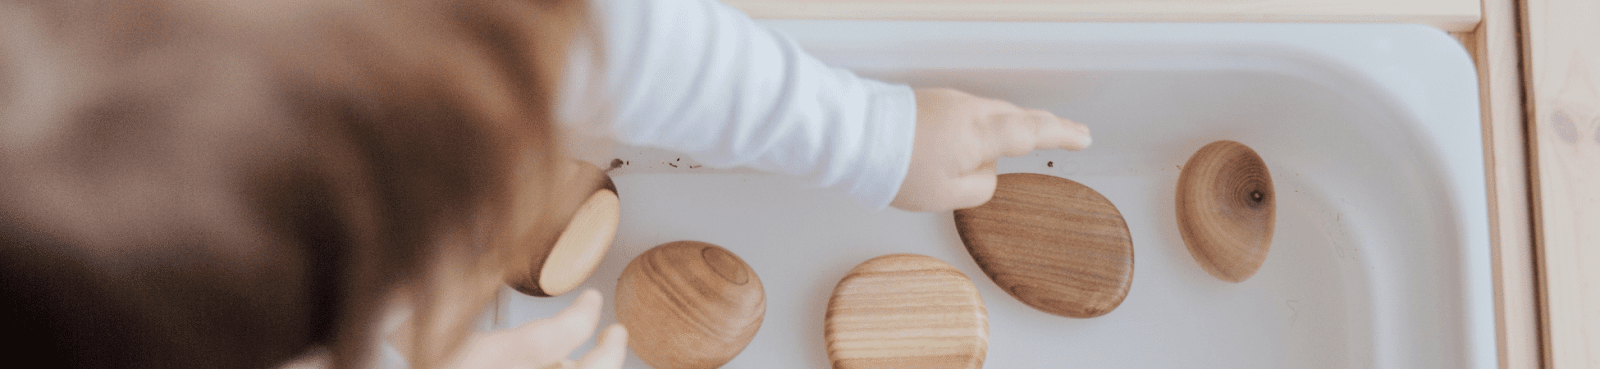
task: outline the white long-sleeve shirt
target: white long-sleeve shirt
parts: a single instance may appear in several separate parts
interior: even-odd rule
[[[587,52],[579,51],[569,69],[562,104],[564,118],[579,134],[600,132],[623,143],[681,151],[712,167],[740,166],[807,177],[820,186],[841,188],[868,208],[884,208],[894,197],[908,170],[915,127],[915,101],[911,88],[862,78],[847,70],[828,67],[799,48],[792,40],[756,24],[743,13],[715,0],[594,0],[605,43],[603,69],[598,74],[604,81],[593,81]],[[599,106],[614,109],[604,127],[583,126],[595,115],[573,111],[596,106],[586,98],[604,99]],[[403,355],[386,344],[379,357],[380,368],[406,367]],[[325,356],[311,356],[286,364],[282,368],[326,367]]]
[[[747,166],[760,170],[802,176],[820,186],[842,189],[865,206],[877,209],[885,207],[895,196],[909,166],[916,116],[914,95],[909,87],[862,78],[847,70],[827,66],[801,49],[793,40],[759,25],[740,11],[715,0],[596,0],[595,5],[605,47],[601,87],[585,77],[591,71],[578,64],[568,78],[589,88],[603,87],[602,96],[614,111],[608,133],[621,143],[680,151],[711,167]],[[569,97],[583,93],[569,90]]]

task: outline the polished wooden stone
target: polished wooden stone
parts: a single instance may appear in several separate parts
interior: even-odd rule
[[[977,265],[1003,290],[1025,304],[1045,312],[1066,317],[1085,318],[1100,316],[1114,310],[1126,297],[1132,282],[1134,259],[1131,235],[1121,214],[1111,202],[1097,192],[1079,183],[1062,178],[1032,173],[1015,173],[1000,175],[993,200],[979,207],[954,211],[955,223],[960,236]]]
[[[759,277],[743,260],[724,248],[697,241],[679,241],[658,246],[638,256],[627,265],[617,282],[615,301],[617,320],[629,330],[629,345],[640,359],[658,369],[716,368],[735,358],[754,337],[763,321],[766,305],[764,291]]]
[[[526,268],[507,272],[506,283],[521,293],[541,297],[557,296],[573,290],[589,277],[600,264],[609,249],[620,223],[620,200],[615,185],[600,168],[590,163],[574,161],[568,168],[558,188],[580,188],[579,193],[587,193],[587,197],[572,215],[569,222],[553,242],[544,243],[535,241],[523,246],[531,248],[531,258]]]
[[[988,324],[986,308],[976,288],[969,278],[953,266],[932,257],[909,254],[895,254],[875,258],[858,265],[839,281],[830,298],[825,321],[825,340],[832,367],[838,369],[938,368],[961,369],[982,368],[988,345]]]
[[[1256,152],[1243,144],[1232,141],[1217,141],[1203,147],[1192,156],[1183,168],[1177,185],[1176,207],[1179,230],[1191,255],[1209,274],[1228,282],[1241,282],[1253,276],[1263,263],[1269,251],[1275,226],[1275,195],[1270,174],[1264,162]]]

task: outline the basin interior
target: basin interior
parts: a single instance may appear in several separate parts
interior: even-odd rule
[[[1036,53],[1008,60],[981,46],[929,55],[904,55],[892,48],[812,46],[820,57],[868,76],[918,86],[953,87],[1046,110],[1091,126],[1094,146],[1083,152],[1041,151],[1000,161],[999,172],[1032,172],[1070,178],[1101,192],[1124,214],[1135,245],[1134,280],[1126,300],[1112,313],[1092,319],[1063,318],[1029,308],[1000,290],[970,259],[956,234],[951,214],[863,209],[837,191],[812,188],[794,178],[748,171],[656,165],[691,157],[659,150],[618,146],[616,154],[631,164],[612,173],[622,199],[621,229],[607,258],[585,284],[609,296],[624,265],[643,251],[668,241],[695,240],[720,245],[738,254],[762,277],[768,302],[765,322],[752,343],[727,368],[827,368],[822,322],[828,298],[836,282],[861,261],[891,253],[919,253],[949,262],[974,280],[987,306],[991,325],[986,368],[1467,367],[1489,365],[1470,352],[1482,346],[1471,338],[1475,316],[1463,304],[1469,294],[1464,253],[1478,252],[1462,236],[1462,207],[1451,195],[1457,186],[1440,169],[1442,160],[1458,160],[1425,139],[1417,117],[1392,96],[1354,73],[1304,54],[1268,45],[1167,45],[1159,43],[1108,46],[1089,42],[1072,45],[1058,57]],[[1226,283],[1210,276],[1191,258],[1179,235],[1174,210],[1175,185],[1182,165],[1195,150],[1215,140],[1235,140],[1254,148],[1268,164],[1278,196],[1277,230],[1268,257],[1257,274],[1242,283]],[[493,326],[507,327],[555,313],[573,297],[535,298],[506,293]],[[601,324],[616,321],[609,300]],[[627,368],[647,367],[630,355]]]

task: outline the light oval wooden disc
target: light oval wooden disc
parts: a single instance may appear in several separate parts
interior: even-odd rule
[[[943,261],[927,256],[908,254],[894,254],[871,259],[855,267],[838,283],[830,299],[825,320],[825,340],[832,367],[838,369],[901,368],[982,368],[988,345],[988,323],[986,309],[976,287],[963,273]]]
[[[982,206],[955,211],[955,223],[963,242],[978,265],[996,284],[1023,303],[1045,312],[1066,317],[1085,318],[1100,316],[1113,310],[1125,299],[1132,282],[1134,259],[1131,236],[1122,215],[1111,202],[1094,190],[1072,180],[1039,174],[1014,173],[1000,175],[993,199]]]
[[[761,281],[754,271],[738,257],[725,249],[704,242],[680,241],[658,246],[638,256],[625,267],[617,284],[615,302],[617,320],[629,330],[629,344],[640,359],[656,368],[671,369],[716,368],[733,359],[753,338],[763,321],[766,305]]]
[[[543,264],[538,281],[543,292],[552,296],[563,294],[574,289],[593,273],[603,259],[617,231],[620,213],[620,201],[615,193],[608,189],[594,192],[581,206],[574,217],[552,247],[549,256]]]
[[[524,294],[541,297],[557,296],[569,292],[577,287],[595,271],[609,249],[620,224],[620,200],[615,186],[608,176],[595,165],[584,162],[575,162],[566,175],[563,185],[589,189],[589,196],[578,207],[567,225],[554,242],[548,245],[533,245],[533,257],[526,271],[508,273],[506,283]]]
[[[1176,206],[1179,229],[1186,246],[1195,260],[1210,274],[1225,281],[1240,282],[1254,275],[1266,258],[1275,226],[1275,195],[1270,174],[1262,158],[1249,147],[1235,141],[1217,141],[1203,147],[1190,158],[1182,170],[1177,187]]]

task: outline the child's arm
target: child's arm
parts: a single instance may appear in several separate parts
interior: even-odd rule
[[[588,96],[583,87],[604,86],[603,95],[611,100],[582,102],[616,110],[607,133],[626,143],[684,151],[707,165],[750,167],[808,177],[821,186],[840,187],[870,208],[892,205],[907,210],[938,211],[982,205],[994,194],[996,157],[1024,154],[1034,149],[1081,149],[1090,145],[1088,128],[1040,110],[1021,109],[1009,103],[946,89],[917,89],[860,78],[847,70],[828,67],[804,52],[793,41],[757,25],[740,12],[713,0],[599,0],[600,22],[605,32],[604,84],[590,81],[583,60],[569,73],[568,104]],[[530,338],[551,337],[568,342],[582,342],[593,329],[592,319],[583,324],[534,324],[470,344],[469,351],[480,346],[495,348],[471,357],[496,359],[495,351],[513,356]],[[584,357],[583,368],[619,368],[623,355],[618,338],[610,338]],[[571,350],[569,345],[548,350],[556,355]],[[594,311],[593,306],[569,311]]]
[[[605,76],[616,117],[612,132],[621,142],[683,151],[712,167],[749,166],[760,170],[805,176],[819,186],[839,187],[869,207],[880,208],[889,205],[910,161],[915,115],[913,94],[911,88],[858,78],[850,71],[828,67],[804,52],[795,42],[756,24],[740,11],[713,0],[604,0],[599,2],[606,45]]]
[[[680,150],[713,167],[745,166],[806,177],[820,186],[841,188],[866,206],[878,209],[890,204],[909,210],[935,211],[980,205],[993,195],[993,161],[1002,154],[1020,155],[1037,147],[1079,149],[1088,145],[1088,129],[1041,111],[1023,110],[1009,104],[947,90],[915,91],[908,87],[861,78],[847,70],[829,67],[806,53],[790,39],[758,25],[741,12],[714,0],[602,0],[598,4],[605,39],[604,86],[616,115],[610,133],[624,143]]]

